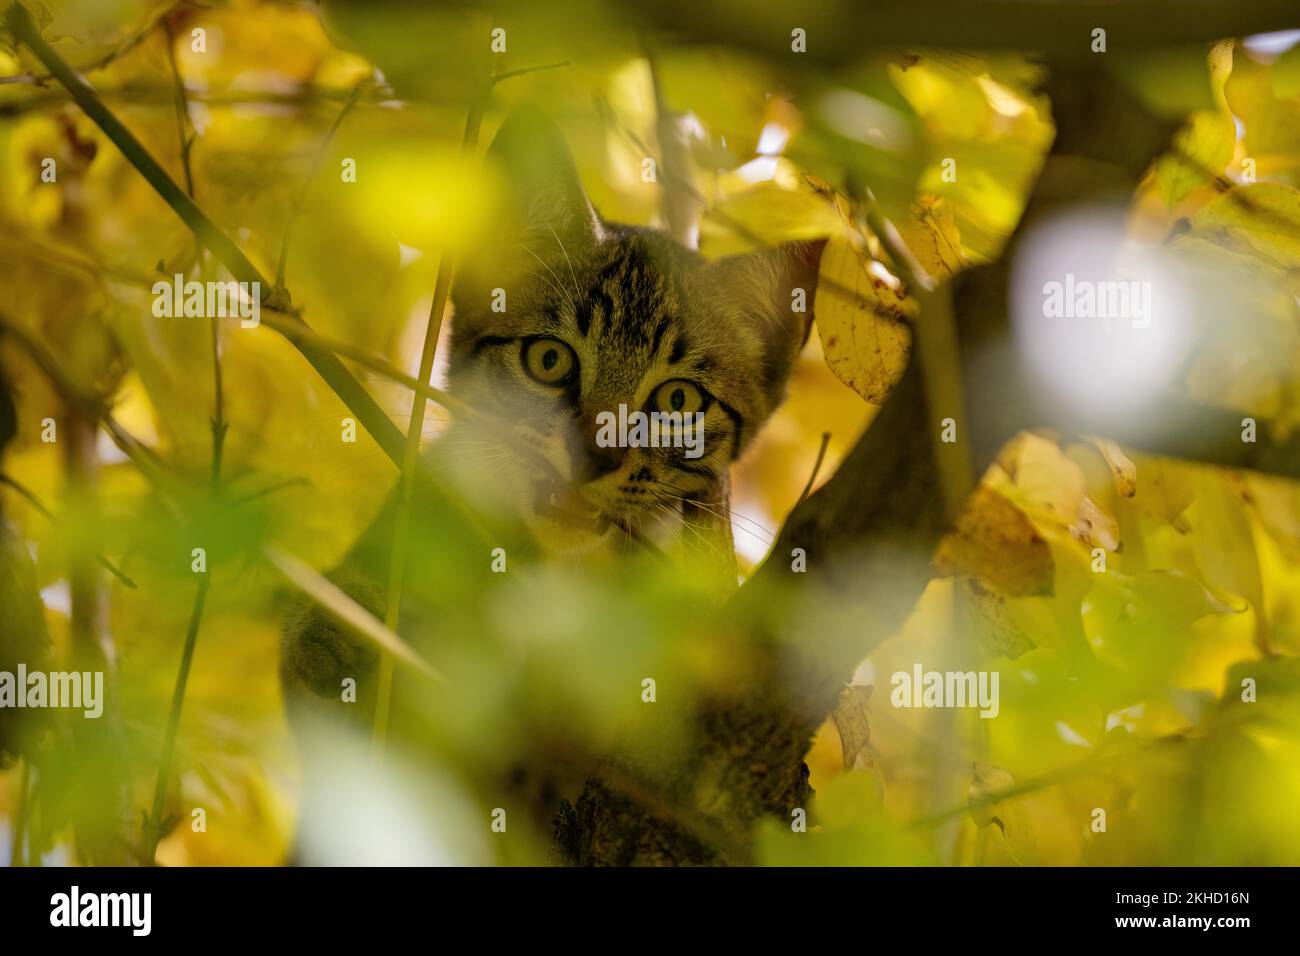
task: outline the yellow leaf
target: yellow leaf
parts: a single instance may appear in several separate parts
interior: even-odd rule
[[[1137,487],[1137,469],[1135,463],[1126,456],[1118,444],[1107,439],[1097,438],[1093,440],[1105,460],[1113,475],[1117,494],[1121,497],[1134,497]]]
[[[950,277],[968,266],[969,262],[962,251],[960,233],[955,223],[952,206],[942,198],[927,194],[922,196],[911,207],[911,219],[898,226],[901,235],[911,252],[930,276],[940,280]]]
[[[1138,460],[1135,501],[1152,516],[1171,525],[1180,532],[1187,532],[1190,527],[1183,514],[1195,497],[1194,477],[1188,466],[1168,461],[1143,456]]]
[[[753,251],[758,247],[791,241],[812,239],[844,233],[846,226],[837,208],[800,177],[783,172],[782,179],[790,178],[793,188],[788,188],[775,182],[762,182],[731,194],[711,207],[701,222],[700,251],[710,258]]]
[[[962,577],[959,581],[960,599],[969,610],[977,625],[976,632],[990,652],[1001,655],[1013,660],[1032,649],[1036,645],[1009,609],[1007,596],[988,586],[978,578]]]
[[[1028,816],[1017,798],[998,800],[995,796],[1015,787],[1015,779],[1005,770],[990,763],[976,762],[973,769],[973,778],[968,790],[971,817],[980,828],[995,825],[1005,838],[1009,851],[1018,864],[1034,865],[1038,859],[1037,842]]]
[[[1001,493],[982,484],[972,494],[956,523],[955,529],[940,542],[933,561],[941,577],[962,573],[981,577],[1006,594],[1016,596],[1050,593],[1053,587],[1055,568],[1050,548],[1027,515]]]
[[[869,402],[882,405],[906,368],[912,347],[904,294],[884,278],[872,275],[858,252],[848,239],[832,236],[828,241],[821,260],[820,277],[815,303],[816,322],[828,365],[837,377]]]

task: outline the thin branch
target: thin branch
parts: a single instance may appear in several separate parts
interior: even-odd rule
[[[925,291],[931,291],[938,286],[937,280],[928,273],[912,253],[893,223],[884,216],[869,190],[864,216],[866,222],[871,231],[878,239],[893,263],[896,274],[903,279],[908,289],[915,294]]]
[[[315,347],[344,357],[412,391],[421,399],[433,400],[457,416],[470,419],[502,441],[510,444],[515,451],[544,472],[548,480],[561,484],[562,479],[554,465],[535,448],[524,442],[504,424],[453,395],[404,372],[388,361],[350,343],[317,332],[291,318],[263,313],[261,323],[290,339],[308,342]]]
[[[301,476],[294,476],[274,483],[267,487],[245,494],[230,501],[230,505],[232,509],[251,503],[291,487],[312,484],[309,480]]]
[[[178,674],[175,682],[159,765],[151,811],[145,821],[143,840],[143,856],[150,861],[154,861],[158,844],[166,828],[162,816],[187,682],[211,578],[206,570],[200,576],[190,614]]]
[[[246,106],[270,106],[311,107],[323,103],[343,102],[350,94],[350,90],[312,84],[303,84],[292,90],[274,89],[226,89],[217,91],[186,87],[188,100],[213,107]],[[105,101],[132,105],[170,102],[174,97],[173,84],[162,85],[132,82],[119,86],[97,87],[97,94]],[[54,89],[0,104],[0,117],[18,116],[67,104],[67,95]],[[437,97],[413,97],[395,99],[390,88],[377,85],[373,94],[363,98],[363,102],[370,105],[433,107],[447,105],[448,100]]]
[[[264,556],[284,577],[343,623],[354,629],[358,634],[371,640],[382,651],[410,666],[414,671],[439,683],[445,683],[446,679],[439,671],[423,659],[413,648],[332,582],[295,557],[270,546],[262,548]]]
[[[167,46],[168,59],[174,82],[175,94],[174,98],[178,131],[180,142],[180,153],[186,186],[186,193],[193,199],[195,192],[190,157],[193,140],[193,132],[190,120],[186,90],[175,55],[175,40],[170,20],[163,19],[164,33]]]
[[[795,504],[795,508],[807,498],[812,490],[817,475],[820,470],[831,436],[831,432],[823,432],[818,452],[812,469],[805,486]]]
[[[163,749],[160,758],[152,810],[146,821],[143,843],[146,859],[154,861],[157,845],[165,830],[162,813],[188,680],[211,577],[205,568],[198,584],[173,691],[172,703],[165,731]],[[214,382],[212,428],[212,448],[209,492],[214,504],[219,496],[224,443],[228,427],[224,415],[224,393],[220,349],[219,321],[216,316],[210,316],[209,323]],[[168,22],[166,29],[169,56],[177,89],[177,117],[181,156],[187,184],[186,194],[193,199],[193,181],[190,164],[190,150],[193,140],[187,135],[188,109],[184,87],[174,56],[172,32]]]
[[[27,329],[0,313],[0,331],[9,335],[19,343],[67,402],[101,423],[116,446],[156,485],[165,484],[162,471],[164,466],[155,453],[136,439],[114,418],[106,401],[99,397],[86,393],[68,377],[46,350]]]
[[[29,48],[71,95],[74,101],[96,124],[186,224],[205,247],[209,249],[237,280],[267,288],[271,286],[238,245],[208,217],[162,168],[139,141],[104,104],[92,87],[67,64],[40,35],[30,15],[22,5],[15,3],[9,7],[7,21],[17,40]],[[402,436],[371,396],[332,353],[323,352],[301,340],[295,340],[303,354],[394,463],[402,461]],[[287,291],[272,290],[283,294],[273,297],[269,305],[288,311],[292,308]]]
[[[548,64],[505,71],[491,76],[488,82],[493,86],[500,82],[505,80],[538,72],[552,70],[566,67],[570,65],[570,61],[566,60]]]
[[[698,218],[703,206],[702,198],[696,190],[682,187],[689,182],[686,171],[690,164],[689,146],[683,133],[679,117],[668,104],[657,63],[647,44],[643,41],[643,55],[648,65],[656,112],[655,132],[661,152],[661,170],[664,174],[661,183],[661,209],[668,233],[684,246],[695,249],[698,237]]]
[[[99,58],[78,68],[80,72],[91,72],[104,68],[134,49],[151,33],[158,22],[166,19],[182,2],[177,2],[155,10],[143,26],[125,40]],[[42,75],[30,73],[0,77],[0,85],[17,84],[43,86],[55,77],[52,73]]]
[[[16,868],[24,865],[27,834],[29,803],[31,789],[31,760],[24,756],[21,760],[21,768],[18,778],[18,792],[11,841],[9,866]]]
[[[0,484],[5,484],[11,487],[27,500],[37,512],[41,514],[53,524],[58,525],[58,518],[40,500],[32,491],[12,477],[0,472]],[[134,589],[138,586],[133,580],[100,553],[96,552],[95,556],[98,562],[124,585],[129,588]]]
[[[342,123],[357,103],[366,81],[362,80],[354,87],[317,150],[307,176],[292,203],[284,231],[276,273],[276,287],[282,289],[285,285],[285,274],[292,230],[304,207],[306,198],[330,145]]]

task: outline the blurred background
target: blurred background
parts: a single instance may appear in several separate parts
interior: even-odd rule
[[[712,257],[830,234],[846,254],[823,259],[822,280],[866,289],[867,306],[824,301],[784,405],[733,475],[730,524],[742,580],[763,562],[828,443],[812,488],[834,475],[902,374],[917,306],[874,227],[885,221],[938,280],[1002,261],[1009,271],[1010,344],[1071,406],[1160,428],[1164,394],[1247,418],[1283,442],[1300,422],[1300,32],[1098,54],[1081,35],[1076,50],[1174,130],[1173,142],[1122,195],[1046,219],[1003,261],[1055,141],[1044,57],[1011,48],[978,54],[872,40],[871,13],[823,3],[797,13],[766,3],[711,5],[707,15],[589,0],[485,9],[472,4],[49,1],[25,4],[55,52],[85,74],[109,109],[268,277],[278,273],[315,331],[416,375],[440,265],[473,248],[503,187],[481,156],[500,121],[521,103],[542,104],[563,128],[593,205],[608,219],[667,228]],[[367,432],[342,440],[348,409],[285,339],[270,328],[220,328],[221,471],[213,491],[214,333],[206,321],[155,318],[149,287],[162,275],[226,277],[149,183],[26,48],[0,32],[0,373],[13,406],[0,459],[0,668],[105,670],[106,716],[0,710],[0,859],[12,864],[276,865],[286,863],[547,863],[548,825],[511,803],[507,835],[490,828],[520,763],[558,768],[571,801],[616,732],[671,764],[693,745],[676,720],[646,721],[641,680],[724,695],[751,675],[750,645],[684,553],[672,566],[639,559],[601,574],[563,564],[494,576],[472,528],[439,518],[414,527],[401,634],[442,673],[433,683],[399,666],[387,759],[374,760],[366,718],[311,713],[291,732],[278,676],[280,625],[298,590],[264,559],[269,549],[327,573],[377,515],[398,472]],[[947,542],[948,557],[883,641],[863,639],[846,704],[820,726],[806,760],[819,798],[809,834],[768,818],[752,831],[752,860],[766,864],[1300,864],[1300,486],[1286,477],[1145,455],[1140,449],[1065,430],[1010,434],[980,485],[1008,507]],[[1070,273],[1152,282],[1154,335],[1125,323],[1056,326],[1042,313],[1042,278]],[[1000,714],[891,707],[890,675],[923,661],[927,670],[998,670]],[[863,610],[833,590],[794,589],[778,606],[810,630],[853,636]],[[403,432],[412,411],[411,389],[359,363],[352,370]],[[160,762],[188,631],[196,634],[172,758]],[[1049,577],[1029,587],[1006,567],[1023,558]],[[422,438],[436,443],[448,415],[430,403]],[[199,601],[192,548],[207,552]],[[644,177],[646,157],[678,178]],[[466,150],[467,116],[482,122]]]

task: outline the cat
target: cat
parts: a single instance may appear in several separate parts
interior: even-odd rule
[[[612,223],[599,216],[584,192],[561,131],[545,114],[524,108],[503,123],[488,156],[511,186],[505,213],[482,254],[471,256],[460,271],[452,295],[454,310],[448,378],[451,391],[478,409],[508,421],[523,443],[541,452],[563,479],[563,504],[595,520],[578,524],[556,516],[554,493],[536,467],[507,448],[504,468],[517,512],[546,553],[590,549],[617,537],[620,525],[640,530],[657,526],[650,515],[715,497],[731,462],[747,448],[783,397],[789,375],[810,328],[819,244],[808,243],[711,261],[653,229]],[[631,411],[702,415],[703,454],[695,458],[682,447],[605,447],[597,424],[602,413],[616,415],[622,406]],[[808,308],[795,311],[794,288],[802,288]],[[503,294],[505,311],[493,310]]]
[[[425,455],[476,507],[509,512],[527,530],[541,558],[612,553],[627,534],[664,534],[665,515],[680,517],[696,501],[707,510],[719,501],[730,464],[745,450],[782,400],[790,373],[809,332],[821,243],[797,243],[711,261],[654,229],[609,222],[597,213],[584,190],[562,132],[544,112],[524,107],[504,121],[486,159],[506,185],[504,203],[482,243],[464,257],[453,284],[448,385],[449,393],[499,424],[489,432],[473,419],[458,419]],[[339,686],[347,677],[357,681],[357,700],[371,699],[377,653],[321,609],[305,601],[292,608],[283,627],[281,673],[290,716],[338,708]],[[658,447],[614,447],[600,439],[600,416],[620,412],[680,413],[702,422],[703,445],[693,449],[660,442]],[[391,504],[330,578],[380,619],[384,609],[384,574],[393,518]],[[346,717],[360,725],[371,710],[351,706]],[[557,804],[543,781],[552,813]],[[415,615],[403,602],[404,619]]]

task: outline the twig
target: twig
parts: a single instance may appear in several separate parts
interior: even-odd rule
[[[538,72],[547,71],[566,67],[570,65],[570,61],[566,60],[532,67],[519,68],[492,75],[489,79],[489,84],[494,87],[498,83],[505,80]]]
[[[343,102],[350,94],[350,90],[311,84],[303,84],[292,90],[274,89],[227,89],[216,91],[187,87],[186,94],[190,101],[214,107],[254,105],[271,106],[310,107],[322,103]],[[124,85],[97,87],[97,94],[105,101],[129,104],[151,104],[171,101],[174,96],[173,84],[162,85],[133,82]],[[20,116],[30,112],[67,105],[66,93],[52,90],[0,104],[0,117]],[[441,106],[449,101],[438,97],[427,97],[395,99],[390,89],[379,86],[372,98],[366,98],[364,102],[391,104],[398,106]]]
[[[883,215],[869,189],[864,214],[867,226],[878,239],[893,263],[896,272],[914,294],[931,291],[937,287],[938,281],[928,273],[911,252],[892,222]]]
[[[8,8],[7,21],[17,40],[28,47],[66,89],[76,103],[96,124],[194,233],[202,245],[209,249],[237,280],[267,288],[271,286],[238,245],[208,217],[162,168],[139,141],[104,104],[92,87],[67,64],[40,35],[30,15],[21,4],[15,3]],[[332,353],[322,352],[304,341],[295,340],[303,354],[394,463],[402,461],[402,436],[375,401]],[[287,291],[270,304],[288,311],[291,307]]]
[[[702,198],[694,189],[681,188],[689,181],[685,172],[689,165],[689,147],[682,133],[677,117],[668,104],[655,58],[643,39],[642,52],[648,65],[655,104],[656,118],[655,132],[660,148],[663,177],[661,183],[661,208],[668,233],[687,248],[695,248],[698,235],[698,214],[703,205]]]
[[[199,580],[187,627],[181,660],[173,691],[172,700],[165,732],[151,812],[145,822],[143,838],[144,858],[151,862],[155,860],[157,846],[163,834],[164,827],[162,816],[170,771],[187,682],[211,578],[209,573],[204,572]]]
[[[193,144],[192,127],[190,122],[186,90],[175,55],[174,45],[175,40],[170,21],[163,19],[168,59],[174,82],[176,115],[180,145],[180,153],[186,186],[186,193],[193,199],[195,192],[190,157],[191,148]]]
[[[311,481],[301,476],[294,476],[272,484],[264,488],[245,494],[230,501],[230,508],[236,508],[248,504],[288,488],[300,485],[310,485]]]
[[[82,73],[102,69],[132,50],[142,42],[154,28],[158,21],[166,19],[181,3],[177,2],[154,11],[145,24],[137,31],[100,58],[78,68]],[[0,77],[0,85],[15,84],[43,85],[53,78],[53,74],[38,75],[30,73]]]
[[[285,274],[291,235],[295,222],[302,212],[310,187],[339,128],[358,101],[366,81],[363,80],[355,85],[318,148],[307,176],[300,189],[292,202],[281,244],[280,253],[276,271],[276,287],[282,289],[285,285]]]
[[[39,499],[32,491],[12,477],[0,472],[0,484],[5,484],[10,486],[29,502],[35,509],[53,524],[58,525],[57,518]],[[96,552],[95,556],[99,563],[123,584],[129,588],[134,589],[138,586],[133,580],[100,553]]]
[[[163,484],[161,462],[153,451],[133,437],[113,416],[106,402],[99,397],[86,393],[71,381],[40,343],[22,326],[0,313],[0,331],[9,334],[18,342],[52,383],[64,399],[101,423],[117,447],[133,461],[150,480],[157,484]]]
[[[25,757],[21,758],[21,768],[18,779],[18,795],[11,840],[10,857],[10,866],[16,868],[24,865],[25,843],[27,837],[28,807],[31,765],[30,758]]]
[[[395,517],[385,609],[385,625],[390,630],[396,629],[400,615],[405,557],[414,484],[426,409],[425,399],[417,394],[412,406],[403,452],[399,499]],[[431,379],[455,262],[449,253],[444,252],[438,264],[433,297],[427,323],[417,379],[422,384],[428,384]],[[563,65],[554,65],[516,70],[489,78],[472,99],[466,117],[461,150],[464,157],[472,157],[475,153],[486,107],[497,81]],[[385,743],[392,695],[393,659],[387,654],[381,654],[372,737],[376,749],[382,752]]]
[[[144,856],[151,863],[164,830],[162,812],[188,679],[211,578],[206,568],[199,581],[182,652],[182,656],[173,691],[172,703],[165,731],[163,749],[160,759],[152,810],[143,835]],[[215,504],[219,495],[224,442],[228,426],[224,416],[224,396],[218,319],[213,315],[209,320],[214,381],[213,414],[211,419],[212,449],[209,493]],[[181,156],[187,183],[187,194],[193,199],[193,183],[189,155],[193,140],[186,135],[188,108],[183,84],[174,57],[171,28],[169,23],[166,27],[169,55],[177,87],[177,116]]]
[[[397,635],[336,585],[295,557],[268,546],[263,548],[263,555],[283,576],[342,622],[355,629],[360,635],[369,639],[383,651],[411,667],[414,671],[439,683],[446,683],[446,678]]]
[[[796,502],[795,507],[802,503],[810,494],[826,453],[831,436],[831,432],[823,432],[818,452],[812,469],[806,484]]]
[[[562,479],[555,467],[545,456],[523,441],[499,421],[446,391],[423,382],[399,369],[386,360],[352,344],[317,332],[289,318],[264,313],[261,322],[287,338],[306,341],[323,350],[327,350],[344,357],[412,391],[421,399],[431,400],[443,406],[455,415],[472,420],[500,440],[510,444],[514,450],[544,472],[548,480],[562,484]]]
[[[864,214],[867,225],[882,245],[907,289],[918,301],[921,316],[912,325],[929,419],[930,433],[947,519],[954,522],[975,484],[975,473],[971,436],[974,426],[968,418],[963,392],[958,338],[953,310],[951,284],[940,282],[928,273],[912,253],[894,225],[882,213],[869,189]],[[956,423],[954,441],[945,442],[938,422],[949,417]]]

